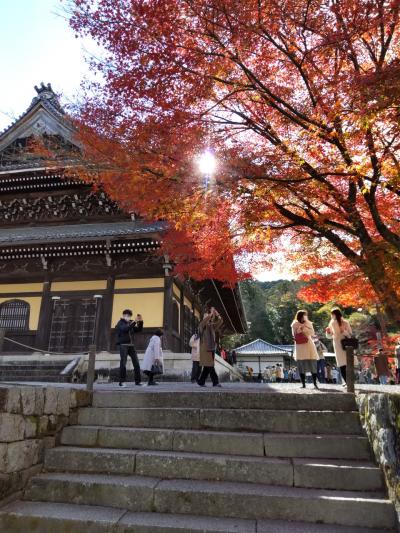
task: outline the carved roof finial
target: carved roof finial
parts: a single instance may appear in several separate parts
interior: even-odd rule
[[[33,98],[31,106],[35,104],[40,101],[48,102],[60,112],[64,113],[59,101],[58,95],[54,92],[50,83],[46,85],[42,82],[41,82],[40,86],[36,85],[34,87],[37,93],[37,96]]]

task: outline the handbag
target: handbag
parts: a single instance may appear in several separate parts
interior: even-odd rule
[[[355,337],[346,337],[341,340],[341,345],[344,350],[346,350],[346,348],[350,348],[350,347],[356,350],[359,346],[359,342],[357,338]]]
[[[163,367],[162,363],[158,362],[159,363],[154,363],[151,368],[151,372],[155,375],[158,375],[163,374]]]
[[[294,335],[295,344],[307,344],[308,342],[308,338],[304,333],[300,332],[299,332]]]

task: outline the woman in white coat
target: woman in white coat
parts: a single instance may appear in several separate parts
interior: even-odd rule
[[[336,308],[331,311],[331,320],[326,330],[327,336],[333,339],[334,352],[337,360],[337,364],[340,368],[340,371],[343,379],[346,383],[346,374],[347,360],[346,351],[342,348],[341,341],[343,338],[352,336],[352,330],[348,321],[344,319],[340,310]]]
[[[292,324],[292,331],[295,343],[295,357],[302,384],[302,388],[306,388],[305,381],[305,376],[307,372],[311,372],[314,386],[318,390],[317,379],[317,369],[318,353],[312,337],[315,335],[313,324],[308,318],[307,311],[301,310],[296,313],[296,317]]]
[[[145,352],[143,362],[142,369],[144,373],[148,376],[148,386],[158,385],[154,380],[154,376],[156,375],[154,365],[161,366],[163,369],[163,354],[161,344],[161,338],[164,332],[159,328],[155,333],[150,339],[149,343]]]

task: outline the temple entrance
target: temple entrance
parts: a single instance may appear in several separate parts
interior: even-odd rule
[[[96,322],[96,300],[91,297],[65,297],[54,300],[49,343],[49,351],[56,352],[77,352],[88,351],[88,346],[92,343]]]

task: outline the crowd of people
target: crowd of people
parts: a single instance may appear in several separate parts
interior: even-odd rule
[[[261,382],[291,383],[301,382],[301,388],[306,388],[306,382],[312,383],[317,390],[320,383],[346,384],[347,370],[347,358],[344,339],[351,339],[353,334],[350,324],[343,316],[341,311],[336,308],[331,311],[331,319],[325,330],[326,337],[332,340],[337,366],[326,362],[325,355],[327,348],[315,332],[307,311],[303,310],[298,311],[291,325],[294,342],[294,357],[296,366],[288,368],[279,363],[260,372],[255,380]],[[139,313],[133,321],[133,312],[126,308],[116,326],[117,342],[120,352],[120,364],[119,387],[126,387],[126,364],[129,356],[133,365],[135,386],[141,386],[141,370],[148,377],[147,386],[156,386],[155,376],[162,374],[164,370],[163,355],[161,343],[163,331],[159,328],[150,339],[145,354],[141,369],[134,342],[134,334],[143,331],[143,318]],[[198,328],[189,341],[192,358],[191,382],[205,388],[207,379],[209,376],[214,387],[221,387],[215,367],[215,357],[217,350],[222,358],[232,365],[236,364],[236,353],[217,346],[218,333],[223,326],[223,319],[214,307],[208,305]],[[376,381],[382,384],[400,383],[400,343],[396,346],[394,356],[395,364],[391,365],[382,347],[373,358],[373,362],[363,359],[356,370],[356,381],[367,384]],[[250,377],[254,379],[253,369],[247,368]]]

